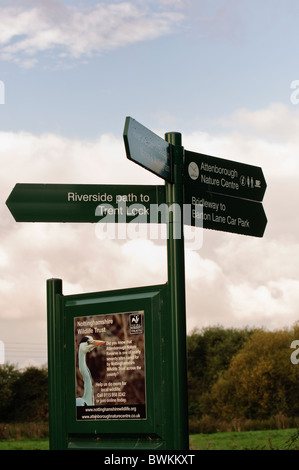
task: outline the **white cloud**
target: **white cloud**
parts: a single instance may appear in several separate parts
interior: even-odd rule
[[[232,298],[232,303],[234,310],[234,314],[236,318],[246,323],[254,323],[258,326],[262,326],[272,329],[278,328],[284,326],[288,326],[282,324],[282,315],[286,318],[289,327],[298,320],[299,312],[295,306],[298,305],[299,297],[299,281],[292,279],[280,279],[279,282],[270,281],[265,284],[254,287],[247,284],[232,285],[228,287]]]
[[[182,15],[170,9],[156,12],[151,7],[151,2],[142,3],[142,5],[127,1],[91,4],[82,6],[66,5],[61,1],[46,1],[41,2],[34,1],[30,7],[21,2],[13,6],[0,8],[1,21],[0,44],[0,59],[12,61],[24,67],[32,67],[37,63],[39,52],[50,52],[54,54],[55,60],[76,59],[85,59],[106,51],[121,47],[141,41],[154,39],[162,35],[169,34],[175,25],[182,20]]]

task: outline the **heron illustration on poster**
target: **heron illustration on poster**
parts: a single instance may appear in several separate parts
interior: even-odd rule
[[[93,381],[90,370],[87,366],[86,361],[86,355],[92,351],[98,346],[105,345],[105,342],[100,340],[96,340],[91,336],[84,336],[80,342],[78,354],[79,370],[82,376],[84,384],[84,392],[82,397],[76,397],[76,406],[94,406],[94,396]]]

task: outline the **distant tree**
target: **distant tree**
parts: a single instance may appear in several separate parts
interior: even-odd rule
[[[14,365],[5,364],[0,366],[0,421],[7,421],[9,417],[9,411],[11,407],[12,403],[13,394],[12,389],[13,389],[13,385],[20,376],[22,372],[18,371]]]
[[[209,396],[211,388],[218,378],[229,366],[232,358],[242,347],[255,330],[241,329],[226,329],[220,326],[201,329],[200,331],[197,329],[193,330],[187,339],[188,357],[188,379],[189,401],[189,412],[198,416],[202,413],[209,413]]]
[[[267,332],[260,330],[253,334],[251,338],[245,343],[243,348],[232,358],[229,368],[221,374],[217,381],[212,388],[209,398],[210,414],[226,420],[243,417],[254,419],[259,418],[263,419],[281,413],[290,416],[299,416],[299,367],[294,366],[290,360],[290,345],[297,331],[284,331]]]
[[[12,393],[12,403],[10,416],[12,420],[21,422],[28,421],[42,421],[48,419],[48,376],[46,368],[29,367],[23,372],[13,384]]]

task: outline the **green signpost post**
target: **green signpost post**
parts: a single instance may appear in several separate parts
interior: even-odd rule
[[[184,224],[259,237],[263,236],[267,221],[261,202],[267,187],[260,168],[183,150],[180,133],[167,133],[164,140],[128,116],[124,128],[124,141],[127,157],[165,180],[165,186],[17,184],[7,200],[7,205],[17,222],[33,222],[168,223],[167,251],[168,263],[168,282],[164,285],[64,296],[61,279],[47,280],[48,344],[50,435],[50,449],[113,449],[188,450],[188,423],[185,284],[184,242]],[[190,219],[183,218],[185,204],[190,207]],[[161,207],[170,209],[164,219]]]

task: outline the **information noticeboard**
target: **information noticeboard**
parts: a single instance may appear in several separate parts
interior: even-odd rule
[[[146,394],[145,359],[144,310],[139,311],[97,315],[74,318],[74,334],[76,373],[76,421],[94,420],[93,421],[146,419]]]
[[[48,280],[48,365],[49,369],[50,449],[131,449],[168,449],[174,446],[173,402],[174,378],[172,363],[172,332],[169,313],[169,289],[168,284],[163,285],[74,295],[63,295],[61,280]]]

